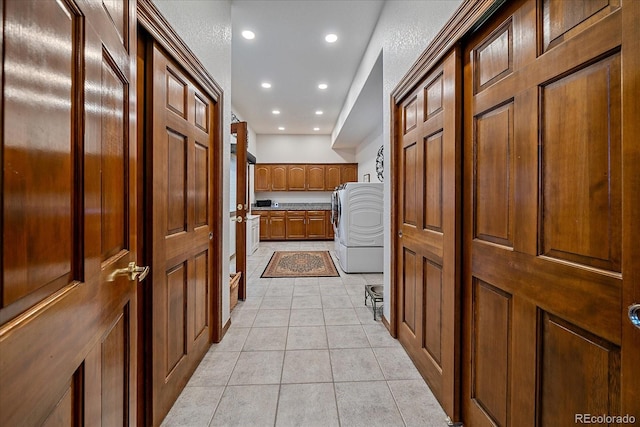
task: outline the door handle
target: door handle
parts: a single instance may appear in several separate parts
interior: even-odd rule
[[[640,329],[640,304],[636,303],[637,304],[632,304],[628,309],[628,316],[631,322],[635,327]]]
[[[401,238],[403,237],[403,233],[400,229],[400,231],[398,231],[398,237]]]
[[[114,281],[116,276],[125,275],[129,275],[129,280],[133,281],[137,279],[140,282],[144,280],[147,276],[150,270],[149,266],[138,266],[133,261],[129,263],[127,268],[123,268],[114,270],[108,277],[107,281]]]
[[[242,223],[243,221],[243,217],[239,215],[233,218],[231,218],[231,221],[238,222],[238,223]],[[245,217],[244,219],[246,219]]]

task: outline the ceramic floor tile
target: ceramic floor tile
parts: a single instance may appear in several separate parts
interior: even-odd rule
[[[310,427],[330,427],[339,426],[337,408],[333,384],[329,383],[318,383],[316,384],[283,384],[281,387],[276,422],[276,427],[297,427],[301,426]]]
[[[294,296],[292,303],[292,309],[313,308],[322,308],[321,296]]]
[[[401,346],[398,340],[394,339],[386,328],[381,322],[377,324],[367,324],[362,326],[369,341],[372,347],[401,347]]]
[[[307,296],[320,296],[320,288],[319,286],[311,285],[296,285],[294,288],[293,295],[294,297]]]
[[[385,427],[396,427],[404,426],[404,423],[389,389],[385,381],[377,381],[375,382],[359,382],[335,383],[337,403],[340,421],[342,426],[357,427],[370,427],[374,426]]]
[[[270,297],[264,296],[262,302],[260,309],[290,309],[291,305],[292,297]]]
[[[277,327],[288,326],[289,323],[290,311],[289,309],[260,309],[257,313],[253,324],[254,328],[263,327]]]
[[[289,326],[320,326],[325,324],[323,310],[319,308],[314,309],[292,309],[291,313]]]
[[[384,376],[371,348],[364,349],[340,349],[330,350],[331,363],[334,380],[335,382],[356,381],[383,380]]]
[[[328,286],[333,286],[337,285],[339,286],[343,286],[343,282],[341,278],[339,277],[322,277],[318,279],[319,281],[319,285],[323,287]]]
[[[250,426],[255,427],[268,426],[270,427],[274,425],[279,391],[279,385],[250,385],[246,386],[231,386],[226,388],[211,422],[210,426],[232,426],[245,427]]]
[[[363,284],[359,284],[345,285],[345,288],[348,295],[353,296],[360,296],[364,302],[365,286],[364,282]]]
[[[251,327],[258,311],[257,309],[250,309],[243,306],[236,306],[236,307],[231,314],[231,324],[237,327]]]
[[[241,352],[217,352],[208,352],[202,360],[186,386],[201,386],[226,385],[230,377],[239,356]]]
[[[252,328],[248,335],[242,351],[278,350],[283,350],[285,349],[287,334],[287,327],[272,327],[268,328]]]
[[[325,308],[323,310],[325,322],[326,325],[359,325],[360,323],[358,316],[353,308]]]
[[[373,311],[371,305],[366,307],[354,307],[359,318],[362,324],[376,324],[381,323],[380,317],[378,315],[376,320],[373,319]]]
[[[368,341],[361,325],[347,325],[343,326],[326,326],[329,348],[355,348],[370,347],[369,341]]]
[[[322,308],[352,308],[353,306],[351,300],[348,295],[331,295],[327,296],[323,295],[322,298]]]
[[[412,427],[438,427],[446,425],[446,421],[447,416],[426,384],[423,379],[416,380],[388,381],[388,385],[395,399],[401,414],[407,426]]]
[[[324,326],[305,326],[303,327],[289,327],[286,348],[288,350],[311,349],[328,349],[327,338],[327,334]]]
[[[328,350],[295,350],[285,352],[284,363],[282,375],[282,383],[300,383],[329,382],[333,381],[330,359]]]
[[[345,286],[343,284],[333,285],[335,284],[329,285],[325,284],[321,286],[320,287],[321,294],[324,298],[324,296],[346,296],[347,294]]]
[[[293,295],[293,291],[294,287],[293,284],[283,283],[272,283],[269,287],[265,295],[267,297],[290,297]]]
[[[237,308],[242,310],[247,309],[255,309],[257,310],[260,306],[262,302],[263,297],[261,296],[255,296],[247,295],[247,298],[243,301],[238,301],[238,304],[234,310],[234,313]]]
[[[212,417],[225,388],[222,386],[214,387],[185,387],[173,406],[161,424],[162,427],[176,427],[180,426],[197,427],[207,427]]]
[[[422,377],[409,357],[403,347],[387,347],[385,348],[373,348],[374,353],[386,380],[398,380],[421,379]]]
[[[301,278],[295,278],[295,284],[298,285],[318,285],[320,280],[316,277],[303,277]]]
[[[250,330],[250,328],[238,327],[234,327],[232,322],[232,326],[227,332],[220,343],[212,345],[211,349],[214,351],[240,351],[242,350]]]
[[[242,352],[237,361],[228,383],[230,385],[267,384],[280,384],[284,355],[284,351],[257,351],[255,352]]]

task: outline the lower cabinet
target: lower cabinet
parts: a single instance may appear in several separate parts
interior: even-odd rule
[[[326,211],[322,210],[318,211],[291,210],[289,211],[252,211],[253,214],[260,215],[260,240],[329,240],[333,239],[333,230],[330,223],[330,211]]]

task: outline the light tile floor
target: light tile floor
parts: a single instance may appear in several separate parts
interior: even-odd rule
[[[445,414],[398,341],[392,338],[380,321],[374,321],[371,308],[364,305],[364,284],[382,284],[382,274],[347,274],[341,271],[338,262],[334,260],[341,276],[336,278],[264,279],[260,277],[274,250],[329,250],[334,257],[333,242],[261,242],[260,247],[247,261],[247,299],[238,303],[231,316],[232,324],[222,342],[212,346],[164,421],[162,426],[320,426],[385,426],[446,426]]]

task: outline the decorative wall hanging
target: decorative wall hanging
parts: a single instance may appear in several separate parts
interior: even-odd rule
[[[376,168],[377,176],[380,182],[383,182],[383,177],[384,179],[383,173],[384,169],[383,165],[384,159],[383,150],[384,146],[381,146],[378,151],[377,153],[376,160]]]

